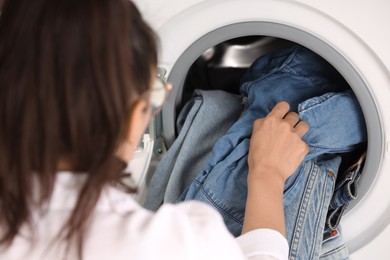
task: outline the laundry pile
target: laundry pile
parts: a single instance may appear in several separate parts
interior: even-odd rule
[[[286,235],[290,248],[289,259],[348,259],[348,251],[342,239],[339,223],[342,216],[351,201],[357,197],[358,181],[363,167],[367,138],[365,122],[359,103],[349,85],[337,71],[325,60],[311,51],[299,45],[262,56],[254,62],[243,77],[240,87],[241,96],[221,91],[195,91],[193,99],[184,106],[177,121],[179,133],[178,137],[159,165],[151,181],[145,207],[156,211],[161,204],[189,200],[198,200],[209,204],[220,212],[229,231],[235,236],[240,236],[243,223],[246,203],[248,166],[247,159],[253,122],[258,118],[265,117],[279,101],[286,101],[290,104],[291,110],[298,113],[300,118],[308,123],[310,128],[303,139],[310,146],[310,151],[296,171],[286,182],[284,192],[284,207],[286,227]]]

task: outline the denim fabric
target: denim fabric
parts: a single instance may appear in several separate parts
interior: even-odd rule
[[[340,174],[336,184],[335,190],[330,204],[326,223],[326,227],[332,230],[337,229],[343,214],[347,208],[350,202],[357,198],[358,192],[358,182],[360,178],[366,155],[365,151],[358,159],[356,163],[352,164],[344,173]]]
[[[285,206],[290,205],[290,194],[295,194],[302,188],[298,181],[299,177],[306,176],[302,179],[307,179],[309,174],[302,174],[301,172],[312,168],[306,166],[307,162],[318,164],[321,163],[322,155],[350,151],[354,149],[355,145],[366,140],[365,127],[363,117],[357,100],[352,91],[348,90],[340,93],[331,92],[308,100],[299,105],[299,112],[300,118],[306,121],[310,126],[310,130],[304,137],[305,141],[310,145],[310,153],[305,157],[304,162],[298,169],[294,175],[287,180],[285,187],[284,202]],[[190,199],[198,199],[207,202],[220,210],[230,231],[237,236],[240,234],[243,221],[246,197],[246,192],[247,154],[249,146],[249,139],[244,139],[232,152],[225,160],[217,164],[207,177],[203,183],[199,181],[199,176],[194,180],[186,194],[185,200]],[[330,203],[334,187],[334,182],[332,188],[327,195],[329,199],[326,204],[327,210]],[[194,194],[193,198],[188,195],[195,190],[191,187],[195,185],[197,189]],[[337,176],[338,170],[332,169],[334,176]],[[324,186],[319,181],[315,185]],[[322,139],[330,141],[325,144]],[[333,136],[333,141],[327,138]],[[300,199],[302,196],[295,195]],[[296,211],[295,205],[292,209]],[[288,220],[292,217],[286,216]],[[325,216],[322,222],[325,223]]]
[[[161,160],[151,180],[147,197],[143,207],[156,211],[162,203],[173,203],[177,201],[179,197],[190,184],[198,173],[203,169],[206,160],[212,149],[213,145],[231,126],[239,117],[243,109],[242,100],[240,96],[219,90],[213,90],[207,91],[199,90],[195,90],[192,99],[186,103],[179,115],[177,121],[178,136],[174,143]]]
[[[301,166],[297,173],[297,177],[293,185],[288,188],[284,193],[284,208],[286,231],[286,237],[290,246],[289,259],[318,259],[322,249],[323,234],[325,227],[325,220],[332,195],[339,166],[341,162],[341,157],[337,156],[329,156],[329,158],[323,157],[318,161],[314,160],[305,161]]]
[[[347,248],[343,241],[341,229],[340,227],[337,228],[332,230],[330,229],[325,229],[321,251],[320,260],[348,260],[349,258],[349,253]]]
[[[311,98],[301,103],[298,108],[300,119],[309,123],[310,129],[302,139],[310,146],[310,151],[305,160],[311,159],[325,153],[344,153],[353,151],[367,140],[367,135],[364,117],[357,99],[352,90],[347,90],[342,92],[330,92],[318,97]]]
[[[181,201],[194,199],[203,201],[218,209],[231,233],[236,236],[240,234],[243,222],[247,189],[247,156],[253,121],[258,118],[266,116],[277,102],[284,100],[290,103],[292,111],[297,111],[302,119],[309,123],[310,129],[304,138],[311,150],[300,167],[286,182],[284,198],[287,236],[290,244],[290,259],[314,259],[319,257],[323,236],[325,221],[341,159],[337,156],[324,158],[324,155],[352,151],[356,144],[366,141],[364,120],[358,102],[351,91],[339,92],[348,88],[347,84],[333,67],[316,54],[300,46],[296,46],[283,51],[262,57],[255,62],[244,77],[240,92],[247,96],[248,107],[241,117],[216,144],[204,168],[182,196]]]

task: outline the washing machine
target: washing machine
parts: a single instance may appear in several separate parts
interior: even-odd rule
[[[219,44],[228,42],[234,39],[246,39],[257,36],[266,39],[280,39],[285,42],[293,42],[304,46],[319,54],[334,66],[348,82],[359,100],[366,122],[368,135],[367,156],[363,172],[359,184],[359,197],[350,206],[342,221],[343,235],[352,259],[390,259],[390,248],[386,245],[390,238],[390,144],[390,35],[387,28],[390,24],[390,0],[345,0],[341,1],[333,0],[322,1],[302,0],[295,1],[289,0],[134,0],[145,18],[158,34],[160,41],[159,76],[172,83],[174,88],[159,118],[153,119],[153,126],[144,139],[147,147],[154,147],[154,152],[162,154],[175,140],[175,117],[183,96],[184,86],[188,72],[195,61]],[[140,152],[134,160],[142,160],[146,166],[151,159],[150,152],[147,157]],[[147,167],[143,167],[139,172],[145,172]]]

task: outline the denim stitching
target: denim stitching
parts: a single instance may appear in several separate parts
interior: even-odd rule
[[[291,53],[279,67],[270,71],[266,74],[263,76],[251,81],[242,83],[242,86],[239,88],[243,88],[244,86],[248,86],[249,89],[253,84],[258,82],[269,77],[281,72],[282,73],[288,74],[292,74],[293,73],[288,73],[282,72],[283,69],[290,64],[290,63],[294,58],[298,52],[301,48],[302,47],[296,46],[292,47],[293,51]]]
[[[326,175],[325,178],[325,182],[323,186],[322,192],[322,197],[320,205],[322,205],[322,207],[320,209],[320,214],[319,214],[316,216],[320,216],[323,214],[324,210],[327,210],[326,206],[325,208],[326,203],[324,203],[324,202],[329,194],[330,193],[326,192],[327,190],[332,188],[333,185],[330,185],[329,187],[329,183],[334,183],[334,178],[333,178],[328,175]],[[316,251],[314,247],[316,244],[315,242],[313,247],[312,248],[312,252],[308,255],[312,255],[313,259],[315,254],[319,255],[319,251],[317,249]],[[316,225],[315,226],[317,231],[318,229],[318,227],[323,223],[319,223],[319,222],[322,218],[321,217],[317,217]],[[313,241],[317,241],[318,239],[319,232],[315,232],[315,240]],[[330,196],[329,201],[331,198]],[[321,172],[318,173],[321,174]],[[331,178],[330,179],[330,180],[327,179]],[[321,239],[322,241],[322,236]]]
[[[202,185],[201,188],[198,190],[203,192],[201,193],[206,196],[209,201],[214,207],[218,209],[221,215],[223,215],[222,214],[227,216],[237,223],[241,225],[242,225],[241,221],[237,219],[228,212],[218,204],[210,197]]]
[[[315,181],[317,177],[318,172],[318,168],[313,165],[312,169],[313,170],[309,172],[316,173],[310,175],[308,180],[306,183],[305,187],[305,191],[299,207],[299,212],[297,220],[293,234],[291,243],[291,247],[289,255],[289,259],[291,260],[296,259],[297,255],[296,256],[299,245],[300,241],[301,241],[300,238],[302,234],[302,230],[303,224],[307,215],[308,202],[310,201],[311,194],[313,190],[313,184]]]
[[[340,252],[340,251],[345,249],[346,247],[346,246],[344,243],[343,245],[326,253],[322,255],[321,255],[319,259],[323,258],[335,253]]]

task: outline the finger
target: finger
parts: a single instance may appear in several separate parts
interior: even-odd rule
[[[278,118],[284,118],[287,113],[289,112],[290,106],[287,102],[283,101],[278,103],[277,103],[270,113],[269,112],[269,116],[274,116]]]
[[[253,129],[257,129],[260,128],[263,123],[264,119],[265,118],[258,118],[260,119],[256,119],[253,124]]]
[[[301,137],[302,137],[307,133],[309,129],[309,125],[305,122],[303,121],[299,121],[298,124],[296,124],[295,128],[294,128],[297,134]]]
[[[286,121],[293,127],[298,123],[300,119],[299,118],[298,114],[293,112],[288,112],[284,118],[285,122]]]

